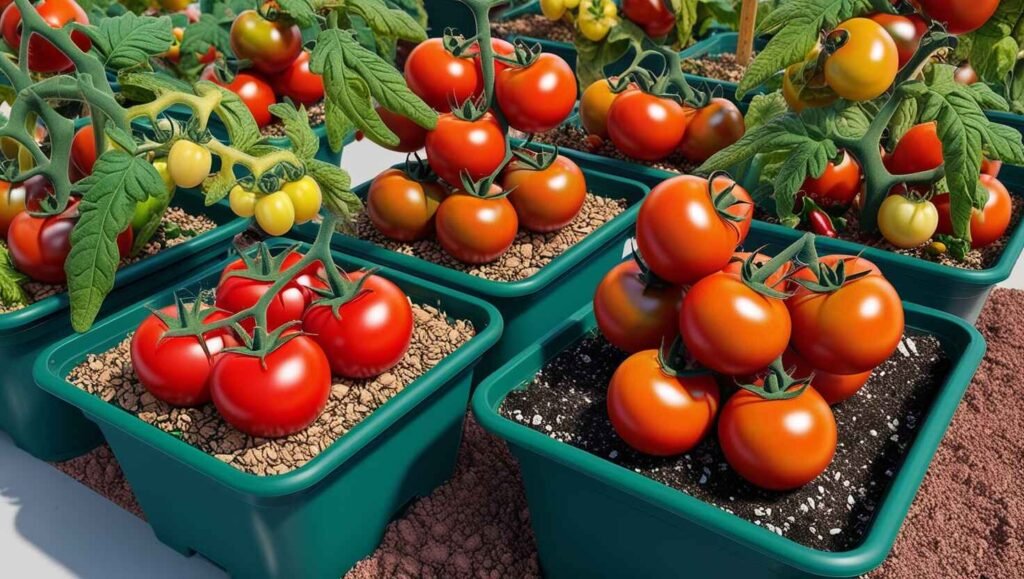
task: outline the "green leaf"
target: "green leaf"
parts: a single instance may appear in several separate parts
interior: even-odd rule
[[[779,169],[773,182],[776,208],[779,217],[784,219],[792,215],[796,194],[808,177],[820,177],[824,172],[829,161],[837,156],[837,150],[835,144],[831,141],[815,141],[808,139],[789,150],[789,154]]]
[[[249,109],[236,93],[208,81],[199,81],[195,86],[196,94],[203,96],[212,91],[221,92],[221,99],[214,111],[225,126],[232,146],[243,151],[247,150],[262,138],[259,128]]]
[[[288,15],[296,24],[302,28],[308,28],[317,24],[317,14],[316,9],[310,0],[277,0],[277,3],[282,12]]]
[[[212,14],[202,14],[199,20],[185,28],[180,50],[182,55],[206,54],[211,46],[223,54],[233,54],[230,44],[230,37],[229,26],[222,25],[222,19]]]
[[[192,87],[187,83],[164,74],[152,72],[127,72],[123,71],[118,74],[118,80],[121,86],[121,92],[133,102],[146,102],[160,95],[172,92],[184,92],[192,95]]]
[[[351,183],[349,175],[337,166],[317,160],[307,162],[306,168],[309,175],[314,178],[320,186],[323,194],[324,204],[331,212],[339,216],[346,223],[350,223],[363,207],[362,202],[351,190]]]
[[[383,0],[346,0],[346,9],[362,18],[378,38],[399,39],[417,43],[426,40],[427,36],[425,29],[409,14],[401,10],[389,8]]]
[[[958,50],[958,54],[966,56],[981,79],[986,82],[1002,84],[1013,70],[1018,60],[1021,38],[1017,38],[1015,33],[1024,17],[1024,0],[1002,0],[994,15],[979,29],[962,39],[964,50]]]
[[[752,99],[745,117],[746,130],[751,130],[760,126],[778,117],[788,114],[789,108],[781,91],[777,91],[762,95],[757,95]]]
[[[693,41],[694,35],[694,30],[698,21],[697,11],[699,0],[671,0],[671,5],[676,17],[676,41],[680,47],[686,47]]]
[[[347,137],[355,128],[354,123],[347,117],[342,109],[331,101],[325,102],[325,121],[329,145],[332,151],[337,152],[341,150]]]
[[[707,160],[695,172],[699,174],[707,175],[715,171],[728,171],[766,151],[777,151],[788,150],[812,139],[808,136],[806,127],[800,119],[792,115],[786,115],[774,119],[752,130],[748,130],[739,141],[720,151]]]
[[[326,98],[329,104],[336,107],[369,138],[378,144],[394,146],[398,143],[398,138],[383,122],[374,109],[375,101],[387,109],[408,118],[424,128],[431,129],[436,126],[438,114],[409,89],[402,76],[393,66],[359,44],[351,31],[332,29],[321,32],[311,58],[310,71],[323,76]]]
[[[319,139],[309,125],[308,115],[304,106],[300,106],[298,110],[290,103],[277,103],[268,107],[271,113],[282,120],[286,135],[291,143],[291,147],[296,155],[303,160],[309,160],[314,158],[319,148]]]
[[[916,99],[912,98],[907,98],[902,100],[893,116],[888,128],[890,141],[894,143],[898,142],[913,126],[917,124],[918,116],[918,103]]]
[[[428,24],[428,15],[426,9],[424,0],[384,0],[389,7],[401,10],[413,17],[420,26],[425,28]]]
[[[83,195],[78,207],[80,216],[71,234],[71,250],[65,265],[68,278],[72,326],[78,332],[86,331],[93,323],[107,294],[112,290],[120,256],[116,240],[119,234],[129,226],[136,204],[146,199],[151,191],[157,191],[165,186],[156,169],[144,159],[132,156],[125,152],[113,149],[105,152],[97,159],[92,175],[75,184],[75,190]]]
[[[159,18],[138,16],[130,11],[119,16],[102,19],[97,26],[77,25],[75,27],[85,33],[92,40],[92,51],[97,54],[106,68],[117,70],[136,67],[148,64],[149,58],[168,51],[174,40],[170,18],[165,16]]]
[[[611,29],[607,37],[602,42],[593,42],[577,31],[574,43],[577,49],[577,75],[581,87],[586,87],[598,80],[606,78],[605,67],[622,59],[630,50],[630,46],[640,46],[646,37],[645,32],[629,20],[621,19],[618,25]]]
[[[21,306],[28,305],[30,299],[21,285],[29,279],[25,275],[16,269],[11,259],[6,246],[0,244],[0,304],[7,306]]]

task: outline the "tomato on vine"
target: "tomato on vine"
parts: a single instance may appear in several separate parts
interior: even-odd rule
[[[787,371],[791,373],[794,378],[802,380],[811,380],[811,387],[818,392],[829,405],[835,405],[852,397],[862,389],[873,374],[873,370],[869,370],[859,374],[845,375],[829,373],[813,367],[790,348],[783,356],[783,363]]]
[[[256,10],[245,10],[238,15],[232,24],[230,32],[230,45],[236,57],[250,61],[253,67],[264,73],[279,73],[294,63],[302,51],[302,33],[297,25],[278,20],[269,20]]]
[[[260,228],[270,235],[279,236],[286,234],[296,223],[296,210],[289,195],[283,191],[279,191],[257,198],[254,208],[254,216]]]
[[[943,164],[943,147],[937,132],[937,123],[931,122],[916,125],[906,132],[898,142],[892,153],[886,160],[886,166],[893,174],[900,175],[911,174],[937,168]]]
[[[676,16],[669,8],[664,0],[622,0],[622,12],[624,16],[641,27],[650,38],[660,38],[666,36],[676,25]]]
[[[682,293],[681,288],[653,279],[650,273],[643,270],[636,259],[622,262],[607,273],[598,286],[594,296],[594,312],[598,327],[602,334],[612,345],[628,353],[635,353],[643,350],[656,349],[673,341],[678,335],[678,314]]]
[[[656,161],[666,158],[676,150],[682,141],[694,111],[680,104],[672,98],[658,96],[638,90],[627,90],[615,98],[608,112],[607,119],[607,130],[610,138],[618,150],[632,158],[648,161]]]
[[[209,176],[212,165],[212,156],[209,150],[201,144],[182,139],[175,142],[170,149],[167,160],[169,173],[176,186],[184,188],[193,188],[198,186]]]
[[[880,25],[881,25],[894,41],[897,48],[899,69],[904,67],[918,50],[922,39],[928,28],[927,23],[917,14],[900,15],[896,14],[878,13],[868,17]]]
[[[995,13],[1000,4],[999,0],[917,0],[917,2],[927,15],[934,20],[943,23],[951,34],[965,34],[981,28]]]
[[[264,255],[255,259],[245,256],[230,263],[223,271],[216,290],[216,307],[228,313],[236,313],[251,307],[268,291],[273,284],[268,278],[271,274],[284,272],[302,258],[302,254],[291,252],[286,255],[273,258]],[[272,331],[289,322],[301,320],[311,298],[310,291],[292,279],[271,301],[267,311],[267,331]],[[251,317],[240,322],[241,327],[251,333],[255,323]]]
[[[824,69],[826,82],[840,97],[854,101],[872,100],[886,92],[894,82],[899,68],[899,59],[896,43],[881,25],[867,18],[852,18],[842,23],[831,33],[826,41],[826,49],[831,51],[826,59]]]
[[[310,71],[309,66],[310,55],[308,51],[302,51],[292,62],[277,75],[275,84],[276,90],[283,96],[290,98],[298,104],[310,105],[320,102],[324,97],[324,89],[323,80],[321,76]]]
[[[229,205],[232,210],[237,216],[245,218],[253,217],[255,213],[255,208],[257,201],[257,196],[255,192],[247,190],[240,185],[235,185],[229,193]]]
[[[577,26],[581,34],[592,42],[600,42],[606,38],[610,32],[619,22],[617,6],[613,0],[581,0],[577,22]]]
[[[608,131],[607,126],[610,109],[619,94],[612,91],[612,86],[614,79],[601,79],[594,82],[585,89],[580,99],[579,112],[580,122],[589,135],[595,135],[604,139],[608,138]],[[635,84],[625,90],[635,90]]]
[[[970,221],[971,245],[975,249],[985,247],[993,243],[1004,236],[1012,219],[1013,205],[1010,193],[1000,181],[990,175],[985,174],[980,176],[980,183],[988,191],[988,198],[983,209],[973,209]],[[935,196],[934,203],[937,209],[938,217],[937,231],[942,234],[953,235],[952,221],[950,215],[950,202],[949,193]]]
[[[879,210],[878,221],[878,227],[884,238],[893,245],[899,248],[907,249],[919,247],[933,237],[939,225],[939,212],[931,200],[914,198],[903,195],[891,195],[884,200]]]
[[[427,133],[425,148],[430,166],[439,177],[454,187],[461,187],[464,171],[474,182],[494,174],[505,160],[506,147],[505,132],[493,114],[487,113],[475,120],[465,120],[452,113],[439,115],[435,129]]]
[[[71,159],[73,168],[77,170],[82,177],[91,175],[97,156],[95,140],[95,132],[92,124],[87,124],[76,131],[72,141],[71,152]]]
[[[318,183],[308,174],[295,181],[287,182],[281,187],[281,191],[286,194],[292,205],[294,212],[294,219],[296,224],[306,223],[318,216],[322,205],[322,192]]]
[[[680,151],[684,158],[693,162],[702,163],[716,153],[738,141],[745,134],[745,121],[742,113],[733,102],[720,98],[714,98],[707,105],[696,110],[690,118],[680,145]]]
[[[435,215],[439,206],[446,196],[444,188],[436,182],[416,180],[400,169],[391,168],[376,177],[371,183],[366,200],[367,212],[372,223],[382,234],[391,239],[408,242],[426,238],[433,234]]]
[[[862,172],[860,164],[852,155],[845,151],[841,151],[841,158],[836,162],[830,160],[820,177],[808,177],[804,182],[798,195],[798,199],[805,197],[809,198],[819,206],[825,209],[842,209],[850,206],[862,189]]]
[[[571,160],[558,154],[544,169],[537,169],[518,159],[512,161],[505,170],[502,180],[502,189],[510,192],[508,197],[515,209],[521,226],[528,230],[541,233],[556,231],[568,225],[579,213],[586,199],[587,189],[586,179],[581,169]]]
[[[497,76],[495,83],[497,103],[511,127],[527,133],[542,133],[556,128],[570,115],[576,103],[577,93],[577,84],[574,72],[563,59],[551,53],[540,53],[532,63],[520,67],[514,66],[502,70]]]
[[[518,232],[518,219],[515,209],[507,197],[502,196],[499,188],[494,186],[488,194],[494,197],[482,197],[458,191],[445,198],[438,207],[435,217],[437,240],[445,251],[460,261],[469,264],[482,264],[494,261],[511,247]]]
[[[211,64],[203,71],[202,78],[208,80],[233,92],[239,97],[249,110],[259,127],[263,127],[270,124],[273,120],[273,116],[269,109],[278,100],[274,90],[268,82],[255,74],[244,72],[237,73],[231,82],[227,83],[222,82],[217,76]]]
[[[44,74],[66,72],[73,68],[73,62],[49,41],[38,35],[34,35],[29,41],[28,66],[31,71]],[[41,17],[53,28],[61,28],[70,23],[89,24],[89,19],[84,9],[74,0],[43,0],[34,6]],[[20,45],[22,34],[22,16],[16,4],[12,3],[4,9],[0,22],[0,26],[4,40],[15,52]],[[87,52],[91,49],[91,39],[80,30],[72,30],[71,39],[82,51]]]
[[[442,38],[431,38],[417,45],[410,53],[405,64],[404,75],[409,88],[427,104],[439,112],[448,112],[473,97],[481,81],[475,64],[472,59],[456,57],[446,49]]]

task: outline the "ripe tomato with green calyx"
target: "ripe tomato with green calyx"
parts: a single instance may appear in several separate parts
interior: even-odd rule
[[[904,311],[899,295],[874,264],[863,258],[838,255],[821,257],[819,265],[804,266],[791,277],[797,284],[795,291],[786,301],[793,324],[792,349],[814,368],[830,373],[848,375],[861,373],[874,369],[894,353],[904,333]]]
[[[502,189],[510,192],[508,197],[515,209],[521,226],[530,231],[545,233],[558,230],[569,224],[579,213],[586,199],[587,189],[586,179],[581,169],[571,160],[559,154],[553,158],[534,159],[542,164],[550,162],[546,167],[536,168],[517,158],[505,170],[502,181]]]
[[[409,88],[427,104],[439,112],[446,113],[459,106],[474,96],[481,84],[480,75],[473,59],[456,57],[446,49],[442,38],[432,38],[417,45],[408,56],[405,64],[404,75]]]
[[[222,82],[217,76],[211,64],[203,71],[202,78],[208,80],[233,92],[240,98],[249,110],[259,127],[263,127],[270,124],[274,117],[268,108],[277,102],[277,97],[271,85],[261,77],[248,72],[241,72],[235,75],[234,79],[228,83]]]
[[[830,161],[827,165],[824,172],[818,177],[807,177],[798,193],[798,200],[806,197],[810,199],[823,209],[840,209],[849,207],[860,192],[862,187],[862,172],[860,164],[853,156],[845,151],[841,151],[841,157],[838,162]]]
[[[427,130],[406,117],[379,106],[375,110],[384,123],[399,139],[399,143],[394,146],[383,145],[385,148],[398,152],[410,153],[418,151],[424,147],[426,142]]]
[[[638,257],[619,264],[607,273],[598,286],[594,296],[594,312],[599,330],[610,343],[621,350],[630,353],[659,348],[664,344],[670,344],[678,335],[678,314],[682,293],[682,289],[657,279],[645,268]]]
[[[867,18],[853,18],[840,24],[826,39],[826,49],[829,53],[824,68],[826,82],[840,97],[853,101],[871,100],[885,93],[893,83],[900,66],[896,43],[881,25]]]
[[[74,66],[73,62],[49,41],[39,35],[35,35],[29,39],[28,66],[33,73],[50,74],[70,71]],[[34,6],[45,22],[54,28],[62,28],[72,22],[89,25],[89,19],[84,9],[73,0],[43,0]],[[17,51],[22,39],[22,16],[16,4],[11,3],[4,10],[0,20],[0,29],[8,46]],[[79,30],[72,30],[71,35],[72,42],[84,52],[88,52],[91,47],[91,41],[88,36]]]
[[[676,23],[676,17],[664,0],[623,0],[621,6],[623,15],[631,21],[640,26],[650,38],[660,38],[670,34]]]
[[[540,53],[530,65],[506,67],[496,78],[495,91],[497,103],[509,124],[512,128],[528,133],[542,133],[556,128],[571,114],[577,99],[577,84],[575,75],[570,66],[561,58],[551,53]]]
[[[877,13],[868,17],[872,20],[882,26],[896,44],[898,57],[898,68],[904,67],[918,50],[922,39],[928,28],[927,23],[917,14],[902,15],[882,13]]]
[[[268,278],[277,273],[285,271],[301,259],[302,255],[296,252],[272,256],[265,251],[253,256],[245,255],[229,264],[222,272],[216,291],[215,307],[231,314],[236,313],[253,306],[270,288],[274,283]],[[297,281],[292,280],[274,297],[267,310],[267,331],[272,331],[287,323],[300,320],[312,298],[311,292]],[[248,332],[252,332],[255,323],[251,317],[241,321],[240,326]]]
[[[72,197],[63,213],[46,217],[35,217],[26,212],[22,212],[16,215],[10,225],[7,236],[7,243],[12,261],[17,269],[36,281],[53,284],[66,283],[65,263],[71,250],[70,236],[78,218],[78,200]],[[134,237],[129,226],[125,231],[117,236],[117,245],[121,257],[127,256],[130,251]]]
[[[277,438],[301,431],[314,422],[320,415],[325,407],[331,391],[331,367],[324,353],[312,338],[294,333],[280,337],[280,343],[268,352],[251,352],[235,350],[222,353],[213,368],[210,380],[211,397],[218,411],[227,422],[244,433],[254,437]]]
[[[436,182],[425,180],[418,180],[402,170],[393,168],[385,171],[376,177],[371,184],[367,197],[367,212],[372,223],[382,234],[391,239],[407,242],[423,239],[433,235],[435,215],[439,206],[446,196],[444,188]]]
[[[342,275],[351,283],[351,294],[340,300],[329,300],[312,305],[304,315],[302,327],[322,349],[328,358],[333,374],[344,377],[362,379],[376,376],[392,368],[403,358],[409,347],[413,329],[413,315],[408,296],[395,284],[379,275],[360,271]]]
[[[511,247],[518,232],[518,219],[515,209],[507,197],[501,196],[500,188],[493,186],[487,198],[457,191],[442,201],[435,215],[437,240],[445,251],[460,261],[470,264],[482,264],[494,261]]]
[[[187,188],[198,187],[209,176],[212,165],[212,155],[205,146],[183,139],[175,142],[170,149],[167,160],[169,176],[178,187]]]
[[[256,10],[245,10],[239,14],[232,24],[230,32],[230,45],[236,57],[250,61],[254,68],[265,73],[279,73],[294,63],[302,51],[302,33],[297,25],[283,20],[269,20]]]
[[[634,354],[621,363],[613,375],[607,392],[607,407],[610,420],[617,433],[630,446],[643,453],[658,456],[671,456],[687,452],[697,445],[710,431],[719,406],[720,396],[718,385],[714,377],[705,371],[674,370],[657,349],[649,349]]]
[[[636,236],[638,249],[651,269],[658,277],[677,285],[689,285],[727,266],[738,245],[744,241],[749,231],[753,213],[752,200],[747,192],[727,176],[716,174],[709,179],[695,176],[685,175],[669,179],[656,186],[642,203],[637,220]]]
[[[488,112],[476,120],[465,120],[451,113],[440,115],[435,129],[428,132],[426,139],[426,153],[430,166],[438,176],[450,185],[457,188],[462,186],[462,173],[467,174],[472,181],[477,181],[495,173],[505,160],[506,144],[505,133],[496,118]]]
[[[908,249],[918,247],[922,245],[934,236],[939,223],[939,213],[932,201],[925,199],[919,199],[901,195],[891,195],[883,201],[879,210],[878,221],[879,230],[887,241],[898,248]]]
[[[917,3],[931,19],[943,23],[951,34],[965,34],[981,28],[995,13],[1000,4],[999,0],[917,0]]]
[[[297,58],[279,73],[274,84],[278,93],[283,96],[290,98],[298,104],[310,105],[320,102],[324,97],[324,86],[322,77],[310,71],[309,66],[310,55],[308,51],[302,51]]]
[[[771,261],[772,257],[761,253],[741,252],[736,252],[726,267],[721,271],[740,277],[743,273],[744,264],[749,261],[756,267],[763,266]],[[792,269],[792,263],[785,263],[778,270],[765,280],[765,284],[770,288],[785,291],[785,279]]]
[[[765,378],[752,385],[745,385],[726,402],[719,417],[718,439],[728,464],[746,480],[759,487],[774,491],[788,491],[808,484],[824,472],[834,458],[838,438],[835,418],[828,404],[817,391],[806,384],[794,383],[777,363]]]
[[[140,382],[153,396],[173,406],[190,407],[204,404],[210,401],[209,381],[212,367],[218,355],[225,349],[241,345],[229,328],[224,328],[203,333],[202,337],[192,336],[166,337],[167,331],[207,323],[211,323],[225,319],[227,315],[201,303],[190,304],[179,303],[158,310],[151,314],[141,323],[131,339],[131,359],[133,369]]]
[[[829,405],[834,405],[849,399],[862,389],[873,374],[873,370],[851,375],[843,375],[826,372],[813,367],[791,349],[788,349],[783,357],[783,362],[786,369],[795,378],[799,380],[810,380],[812,388],[818,392]]]
[[[985,174],[980,177],[980,182],[988,192],[988,198],[984,208],[980,210],[973,209],[970,222],[971,246],[976,249],[988,246],[1004,236],[1012,219],[1013,203],[1010,193],[1000,181],[990,175]],[[950,213],[950,201],[949,194],[936,195],[933,200],[938,212],[938,222],[937,229],[939,233],[953,235],[953,228]]]
[[[674,99],[661,97],[637,90],[627,90],[616,97],[608,111],[607,122],[608,135],[617,148],[629,157],[646,161],[658,161],[667,157],[678,148],[683,139],[694,111],[680,104]]]
[[[720,98],[714,98],[705,106],[696,110],[690,118],[680,145],[680,151],[684,158],[696,163],[702,163],[716,153],[738,141],[745,134],[745,121],[742,113],[733,102]]]
[[[612,83],[616,79],[601,79],[594,82],[585,89],[580,99],[579,111],[581,124],[588,134],[595,135],[604,139],[609,138],[607,125],[610,108],[620,93],[614,93]],[[624,90],[637,90],[636,85],[631,85]]]

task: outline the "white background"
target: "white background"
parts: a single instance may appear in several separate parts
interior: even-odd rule
[[[0,433],[0,555],[1,575],[9,577],[56,578],[76,577],[114,579],[134,577],[161,578],[190,578],[225,577],[224,573],[200,556],[184,557],[158,542],[147,524],[50,466],[17,449],[5,434]],[[351,144],[346,148],[342,164],[351,174],[353,183],[362,183],[386,168],[403,160],[405,156],[380,149],[368,141]],[[1018,264],[1013,276],[1004,286],[1024,289],[1024,269]]]

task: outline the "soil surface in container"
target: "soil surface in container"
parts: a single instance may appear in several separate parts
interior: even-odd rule
[[[162,251],[180,244],[216,228],[217,224],[206,215],[192,215],[177,207],[170,207],[165,214],[163,223],[145,247],[137,255],[123,259],[120,267],[141,261]],[[28,280],[21,284],[29,299],[29,304],[22,306],[9,306],[0,304],[0,314],[16,311],[50,296],[66,292],[66,284],[49,284]],[[0,246],[6,250],[6,243],[0,240]]]
[[[323,101],[307,106],[306,110],[310,126],[315,128],[321,125],[325,122],[325,114]],[[286,137],[284,123],[275,116],[274,119],[270,124],[260,128],[261,134],[265,137]]]
[[[810,484],[788,493],[766,492],[746,482],[728,466],[713,433],[688,454],[660,459],[635,452],[617,436],[608,418],[606,404],[607,385],[619,364],[627,357],[599,335],[590,335],[551,360],[530,385],[509,395],[500,410],[505,417],[695,497],[809,547],[831,551],[846,551],[860,544],[877,508],[948,370],[948,361],[937,338],[918,334],[904,337],[897,352],[877,369],[867,385],[855,397],[833,408],[839,433],[837,453],[830,467]]]
[[[391,240],[380,233],[373,224],[365,210],[357,218],[356,235],[386,249],[413,256],[485,279],[503,282],[512,282],[526,279],[536,274],[546,265],[626,210],[626,200],[606,198],[589,193],[580,212],[570,224],[555,232],[543,234],[520,230],[509,250],[493,262],[481,265],[472,265],[461,262],[449,255],[433,238],[409,243]]]
[[[1024,347],[1024,291],[996,290],[977,324],[989,343],[988,352],[936,455],[888,560],[881,568],[867,575],[874,579],[920,579],[925,568],[929,577],[1016,577],[1024,563],[1024,487],[1018,483],[1024,464],[1019,442],[1024,433],[1024,419],[1019,410],[1019,377],[1024,371],[1024,362],[1019,353]],[[468,416],[456,472],[450,481],[417,503],[388,526],[381,546],[346,575],[346,579],[367,579],[425,577],[539,577],[540,571],[518,468],[503,442],[487,434]],[[128,485],[106,446],[57,467],[132,512],[139,512]]]
[[[125,410],[242,471],[259,475],[278,475],[297,469],[322,452],[357,424],[474,336],[473,324],[463,320],[449,321],[443,313],[430,306],[413,305],[414,331],[409,351],[400,363],[389,371],[373,379],[361,380],[335,378],[326,408],[319,418],[304,431],[279,439],[250,438],[222,420],[212,403],[194,408],[176,408],[156,399],[138,382],[131,365],[130,336],[109,351],[90,356],[70,373],[68,380],[78,387]]]
[[[748,67],[739,64],[736,57],[735,53],[721,53],[723,54],[701,56],[697,58],[690,58],[682,61],[681,66],[683,72],[693,75],[727,82],[740,83]]]
[[[559,42],[573,43],[575,38],[575,30],[573,26],[564,21],[552,21],[540,14],[528,14],[510,19],[491,23],[492,34],[501,38],[516,35]]]
[[[535,142],[556,146],[562,149],[575,150],[673,173],[687,174],[696,169],[700,164],[688,161],[678,154],[674,154],[668,158],[655,162],[639,160],[628,156],[617,149],[611,140],[589,135],[585,130],[578,126],[570,124],[564,124],[553,130],[533,136]]]

